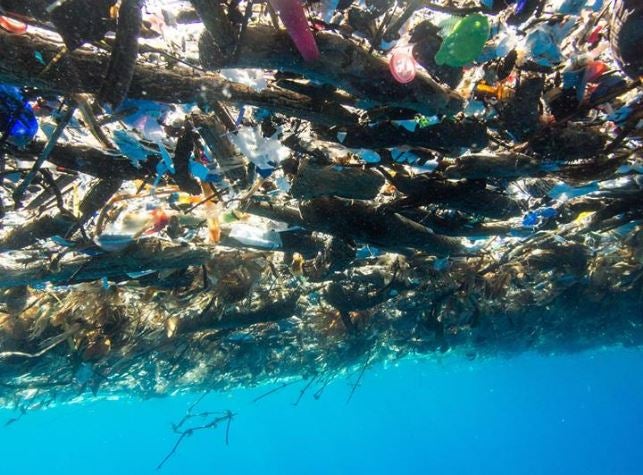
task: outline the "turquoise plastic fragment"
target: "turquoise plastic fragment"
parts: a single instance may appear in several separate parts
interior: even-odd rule
[[[487,40],[490,34],[490,27],[488,19],[485,15],[478,13],[473,13],[461,19],[454,28],[452,32],[445,38],[440,48],[435,57],[435,60],[438,65],[446,65],[454,67],[461,67],[469,63],[480,55]]]

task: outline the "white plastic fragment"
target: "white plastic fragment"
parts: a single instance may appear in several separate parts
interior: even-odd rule
[[[229,138],[249,160],[255,164],[259,169],[273,169],[279,163],[290,155],[290,150],[286,147],[282,145],[278,139],[279,131],[275,132],[272,137],[264,138],[261,129],[262,128],[258,127],[241,127],[237,134],[230,134]]]
[[[267,82],[264,71],[260,69],[227,68],[220,70],[220,73],[223,77],[230,81],[248,86],[257,91],[260,91],[267,88]]]
[[[129,246],[133,241],[132,236],[128,235],[122,235],[104,234],[97,237],[94,241],[100,248],[108,252],[117,252],[122,250]]]
[[[245,245],[268,249],[277,249],[283,246],[279,233],[273,230],[266,230],[243,223],[236,223],[231,226],[229,237]]]

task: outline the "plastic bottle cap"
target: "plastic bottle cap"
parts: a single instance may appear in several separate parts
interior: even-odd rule
[[[16,34],[20,35],[26,33],[27,29],[27,24],[17,20],[11,18],[6,16],[0,15],[0,28],[1,28],[10,33]]]
[[[391,56],[389,63],[390,70],[395,80],[402,84],[405,84],[413,81],[416,75],[416,62],[412,53],[412,46],[396,49]]]

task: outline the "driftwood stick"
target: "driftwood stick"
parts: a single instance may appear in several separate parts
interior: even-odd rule
[[[143,0],[124,0],[119,9],[119,17],[115,43],[113,47],[108,69],[98,94],[99,102],[107,102],[117,109],[126,97],[131,83],[138,54],[138,42],[142,26],[142,14]]]
[[[79,208],[81,214],[78,219],[64,210],[54,216],[44,215],[17,227],[11,230],[4,240],[0,241],[0,250],[17,250],[34,244],[40,239],[47,239],[57,235],[65,238],[69,238],[90,219],[96,212],[100,210],[111,197],[120,187],[122,183],[121,179],[104,178],[92,186],[81,202]]]
[[[517,228],[515,222],[505,221],[494,221],[471,223],[470,220],[460,216],[453,217],[449,215],[443,216],[436,212],[419,209],[406,209],[399,212],[403,215],[414,221],[418,222],[428,227],[437,233],[445,236],[477,238],[496,236],[505,236],[511,233],[514,236],[528,235],[534,232],[528,228]]]
[[[46,215],[15,228],[0,242],[0,250],[18,250],[33,244],[40,239],[46,239],[56,235],[64,236],[76,223],[75,217],[60,213],[54,216],[50,216]]]
[[[512,178],[539,177],[554,174],[558,177],[572,183],[585,182],[609,178],[627,159],[625,155],[618,157],[609,157],[598,154],[592,157],[578,161],[558,161],[546,160],[519,153],[506,153],[490,154],[480,153],[478,154],[464,155],[454,159],[443,160],[439,167],[447,178],[454,179],[483,179],[491,177],[500,178]]]
[[[149,270],[159,270],[179,268],[202,264],[208,257],[210,253],[207,249],[196,249],[185,246],[168,246],[158,241],[151,240],[134,243],[122,253],[109,253],[90,258],[78,258],[61,263],[58,269],[49,269],[40,263],[20,268],[0,267],[0,288],[16,287],[22,285],[32,285],[50,282],[54,284],[70,284],[100,279],[104,277],[111,278],[128,278],[126,274]]]
[[[122,155],[104,151],[87,145],[66,143],[56,145],[49,155],[47,160],[55,165],[69,170],[83,173],[100,178],[109,178],[127,180],[144,179],[155,171],[156,165],[160,159],[159,155],[150,155],[146,161],[140,162],[141,168],[135,167],[130,160]],[[43,150],[45,143],[37,141],[22,149],[12,150],[12,155],[23,160],[35,159]]]
[[[299,210],[260,203],[251,203],[247,211],[251,213],[301,226],[311,230],[330,234],[342,238],[366,243],[397,252],[405,252],[410,248],[441,256],[463,253],[463,247],[458,239],[438,235],[428,228],[398,214],[389,212],[363,202],[338,198],[321,197],[300,204]]]
[[[384,184],[384,177],[374,170],[355,168],[344,168],[333,165],[319,165],[305,159],[300,163],[290,191],[293,197],[300,199],[308,199],[320,196],[336,196],[345,198],[366,200],[375,198]]]
[[[182,134],[177,141],[173,161],[175,168],[174,180],[182,191],[198,196],[201,192],[201,188],[199,182],[190,174],[189,167],[189,160],[195,146],[195,134],[192,129],[192,125],[188,122]]]
[[[382,169],[391,183],[406,197],[390,204],[392,209],[402,209],[406,207],[415,207],[425,205],[435,205],[493,219],[506,219],[520,214],[522,210],[517,202],[505,193],[491,190],[485,187],[484,183],[480,183],[462,180],[457,182],[437,179],[433,176],[419,175],[413,177],[399,173],[394,176]]]
[[[202,114],[192,114],[192,120],[197,130],[212,152],[215,158],[224,171],[225,176],[232,182],[239,180],[245,181],[247,176],[245,160],[229,139],[227,134],[230,132],[223,121],[215,114],[206,115]]]
[[[488,145],[488,139],[485,125],[479,122],[467,121],[452,122],[446,121],[436,125],[422,128],[418,127],[413,133],[401,126],[397,126],[390,122],[382,122],[371,127],[349,126],[337,126],[323,130],[317,129],[318,133],[326,140],[339,141],[337,132],[343,132],[341,142],[344,146],[352,148],[379,148],[392,147],[404,145],[424,147],[432,149],[457,149],[464,148],[481,149]]]
[[[240,46],[238,58],[227,59],[220,54],[221,49],[211,34],[203,34],[200,43],[200,56],[203,66],[210,69],[218,69],[224,67],[258,68],[273,69],[301,74],[307,78],[336,86],[362,99],[365,107],[381,104],[417,111],[427,115],[440,114],[453,114],[461,109],[462,98],[455,93],[449,91],[430,78],[428,74],[419,71],[414,82],[406,84],[398,84],[391,74],[386,59],[359,46],[354,42],[335,34],[322,32],[316,34],[316,40],[321,54],[319,59],[313,62],[305,62],[296,50],[285,31],[277,31],[262,24],[247,28],[244,41]],[[210,29],[208,23],[204,18],[206,28]]]
[[[379,247],[400,251],[407,249],[415,249],[441,256],[459,253],[463,251],[459,240],[438,235],[429,229],[398,214],[384,212],[373,206],[360,202],[335,198],[317,198],[301,205],[300,209],[305,222],[331,234],[372,244]]]
[[[282,298],[276,298],[257,308],[233,312],[217,319],[214,311],[206,312],[198,322],[192,322],[181,328],[182,332],[187,331],[220,330],[241,328],[260,323],[270,323],[289,318],[296,313],[296,305],[300,294],[295,294]]]
[[[516,153],[505,153],[495,155],[479,154],[466,155],[456,159],[454,162],[446,167],[445,174],[446,178],[457,178],[482,179],[490,177],[507,178],[529,177],[534,176],[541,176],[547,174],[546,163],[530,156]]]
[[[286,222],[295,225],[304,226],[305,222],[298,208],[286,206],[281,206],[263,202],[255,202],[251,201],[248,205],[246,209],[248,213],[274,220]]]
[[[16,189],[13,194],[13,198],[15,203],[16,208],[20,207],[21,200],[23,195],[37,174],[40,168],[47,159],[54,148],[58,140],[71,119],[77,106],[67,101],[67,108],[59,123],[53,132],[47,143],[43,148],[40,154],[36,160],[31,170]]]
[[[173,69],[160,69],[156,66],[136,64],[128,96],[135,99],[144,99],[168,103],[180,103],[198,101],[206,102],[221,101],[241,105],[253,105],[325,125],[344,124],[355,124],[357,120],[353,114],[336,105],[320,106],[308,96],[283,89],[271,88],[259,92],[247,86],[225,80],[217,73],[200,73],[185,67],[177,67]],[[109,56],[99,54],[88,48],[80,48],[68,54],[67,61],[75,66],[73,72],[62,62],[54,66],[44,76],[40,77],[43,67],[34,56],[34,51],[39,51],[45,61],[49,61],[60,52],[63,44],[34,33],[28,33],[18,36],[10,34],[0,29],[0,82],[38,87],[46,91],[62,94],[95,93],[99,90],[109,61]]]

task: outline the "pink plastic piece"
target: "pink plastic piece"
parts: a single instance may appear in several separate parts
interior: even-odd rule
[[[314,37],[309,27],[303,6],[300,0],[269,0],[271,5],[279,15],[295,45],[305,61],[313,61],[319,58],[320,54]]]
[[[416,75],[416,62],[413,56],[412,50],[412,46],[395,49],[389,60],[389,68],[395,80],[402,84],[405,84],[413,81]]]

